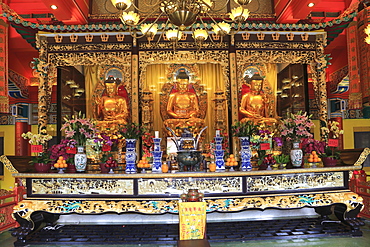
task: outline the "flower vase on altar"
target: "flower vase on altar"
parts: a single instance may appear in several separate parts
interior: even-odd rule
[[[86,170],[87,161],[87,157],[85,153],[84,152],[84,147],[82,146],[78,146],[77,149],[77,154],[75,154],[74,161],[77,173],[78,172],[82,172]]]
[[[290,155],[292,166],[297,168],[302,166],[303,156],[303,152],[301,148],[300,147],[300,142],[294,141],[293,144],[293,148],[291,150]]]
[[[136,139],[126,139],[126,153],[125,157],[126,163],[126,167],[125,172],[128,173],[136,173],[136,156],[137,158],[136,149]]]
[[[223,137],[219,136],[219,134],[220,133],[216,132],[216,137],[214,138],[215,142],[215,152],[214,150],[216,168],[216,172],[224,172],[225,170],[224,152],[223,148],[222,150],[222,145]]]
[[[241,146],[240,152],[241,162],[241,166],[240,166],[242,171],[248,171],[252,170],[251,160],[252,154],[250,147],[250,138],[248,137],[239,137],[240,143],[240,148]]]
[[[161,138],[156,138],[158,137],[154,138],[153,137],[154,146],[154,150],[151,152],[153,156],[153,161],[152,172],[155,173],[162,173],[162,155],[163,151],[161,151],[160,142],[161,142]]]

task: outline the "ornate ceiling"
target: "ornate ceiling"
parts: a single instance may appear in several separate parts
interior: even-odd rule
[[[93,23],[120,23],[118,18],[114,14],[116,11],[109,0],[3,0],[2,2],[7,5],[25,20],[33,23],[51,25],[90,25]],[[249,26],[245,26],[250,30],[255,27],[255,23],[273,23],[282,24],[293,23],[312,24],[316,25],[337,19],[346,12],[351,12],[347,9],[356,9],[359,1],[355,0],[253,0],[248,6],[251,12],[251,16],[247,20]],[[17,25],[21,29],[10,28],[9,37],[13,41],[9,43],[9,54],[13,54],[17,57],[21,57],[27,61],[31,61],[33,57],[37,57],[37,51],[30,44],[33,37],[24,32],[27,28],[21,25]],[[344,33],[337,30],[335,39],[327,48],[329,53],[336,49],[346,49],[346,41]],[[12,60],[10,66],[29,68],[29,63],[25,64],[23,61]],[[314,7],[310,8],[307,6],[310,1],[316,3]],[[58,9],[53,11],[50,7],[53,4],[57,5]],[[139,6],[143,6],[140,2],[145,0],[139,0]],[[18,33],[23,32],[23,37]],[[14,27],[14,23],[9,23]],[[29,39],[27,43],[26,39]]]
[[[66,24],[85,24],[99,16],[112,17],[116,11],[109,0],[3,0],[4,3],[8,5],[20,15],[28,15],[29,19],[35,19],[42,22],[52,21],[48,13],[53,15],[55,19]],[[253,0],[248,6],[253,18],[263,17],[267,14],[275,17],[277,23],[295,23],[301,20],[311,19],[322,22],[330,20],[337,17],[342,13],[351,5],[359,1],[357,0]],[[142,4],[151,0],[138,0],[138,6],[142,7],[146,5]],[[59,7],[57,10],[53,10],[49,7],[54,4]],[[310,2],[315,3],[315,7],[307,7]],[[231,0],[232,8],[235,3]],[[218,0],[217,3],[223,2]]]

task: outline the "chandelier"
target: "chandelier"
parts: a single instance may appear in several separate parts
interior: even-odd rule
[[[157,33],[159,34],[157,43],[163,38],[171,42],[175,50],[180,39],[190,33],[198,48],[201,48],[203,42],[209,38],[213,44],[217,40],[223,40],[224,36],[228,35],[232,36],[239,31],[241,24],[249,17],[249,10],[245,7],[253,0],[234,0],[237,6],[228,13],[228,18],[223,17],[224,9],[228,8],[230,0],[216,1],[219,2],[224,2],[216,8],[215,0],[147,0],[135,1],[140,3],[140,7],[150,10],[148,11],[141,10],[134,3],[134,0],[110,0],[117,10],[118,8],[119,17],[123,23],[129,27],[130,34],[135,40],[146,36],[149,43],[154,40]],[[207,23],[211,23],[213,29],[209,31],[206,27]]]

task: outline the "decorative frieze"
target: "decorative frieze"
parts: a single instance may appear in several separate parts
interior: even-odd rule
[[[246,188],[247,192],[256,192],[279,191],[289,191],[293,190],[295,191],[311,189],[326,189],[339,187],[343,187],[345,179],[342,172],[330,172],[326,173],[314,173],[280,175],[262,176],[252,176],[247,178],[247,184]]]
[[[20,217],[27,220],[32,221],[31,214],[36,211],[42,211],[57,214],[68,214],[73,213],[84,214],[119,213],[138,213],[151,214],[178,213],[178,200],[123,200],[112,200],[106,199],[100,200],[24,200],[18,203],[14,208],[14,213]],[[244,198],[235,198],[229,197],[216,199],[204,198],[207,205],[206,212],[236,212],[248,209],[257,209],[278,208],[287,209],[302,208],[307,206],[312,207],[316,207],[332,205],[337,203],[344,204],[347,212],[357,207],[362,205],[363,199],[353,192],[343,192],[339,193],[327,193],[305,194],[286,195],[276,196],[255,196]]]
[[[50,179],[44,178],[46,179],[32,179],[32,195],[76,195],[80,196],[85,195],[133,195],[133,185],[134,183],[132,179],[78,179],[66,178]]]
[[[153,179],[142,179],[138,180],[138,195],[162,195],[164,194],[179,195],[192,188],[198,188],[202,193],[211,194],[218,193],[222,193],[225,195],[232,193],[242,193],[242,177],[223,177],[221,178],[183,178]]]
[[[48,51],[49,53],[58,52],[79,52],[104,51],[126,51],[124,50],[130,51],[132,47],[132,45],[128,43],[101,43],[97,44],[49,44],[48,47]]]

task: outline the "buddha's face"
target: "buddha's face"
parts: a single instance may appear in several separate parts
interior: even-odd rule
[[[177,88],[180,92],[184,92],[188,91],[188,79],[179,79],[177,83]]]
[[[105,83],[105,85],[106,91],[109,96],[111,96],[115,95],[117,91],[117,87],[115,83]]]
[[[251,80],[250,86],[251,84],[251,90],[254,91],[258,91],[262,90],[262,82],[264,81],[260,80]]]

